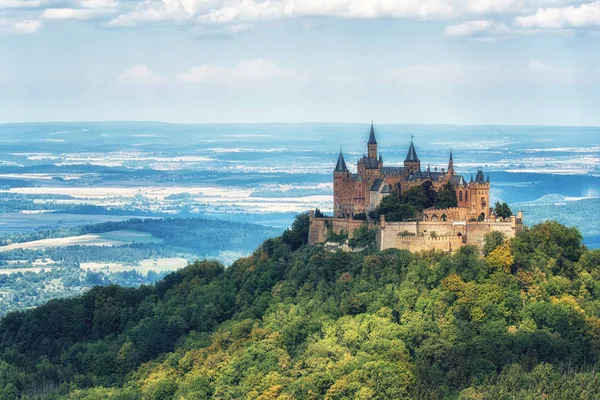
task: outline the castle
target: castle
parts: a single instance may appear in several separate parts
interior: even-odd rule
[[[428,168],[423,172],[412,138],[402,167],[385,167],[382,156],[378,153],[378,145],[373,124],[371,123],[366,154],[357,161],[357,174],[350,173],[341,150],[333,173],[333,217],[316,218],[311,212],[309,242],[314,243],[325,242],[329,233],[346,234],[351,238],[357,229],[364,226],[377,230],[377,244],[379,249],[398,248],[414,251],[423,250],[442,250],[450,252],[465,244],[472,244],[481,248],[486,234],[492,231],[499,231],[511,238],[522,229],[522,212],[505,220],[498,219],[490,205],[490,178],[485,176],[481,169],[467,181],[455,172],[452,151],[450,151],[447,169]],[[383,215],[379,221],[371,221],[367,216],[376,209],[384,197],[396,193],[401,194],[414,187],[422,185],[428,181],[436,192],[446,189],[454,190],[456,195],[456,207],[441,209],[432,208],[423,210],[414,221],[400,222],[386,222]]]

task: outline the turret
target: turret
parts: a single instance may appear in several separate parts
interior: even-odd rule
[[[411,135],[411,141],[409,149],[407,155],[406,159],[404,161],[404,166],[411,172],[420,172],[420,161],[416,153],[416,151],[414,147],[413,141]]]
[[[343,155],[341,148],[339,153],[338,160],[336,166],[334,170],[334,174],[343,173],[347,174],[349,171],[346,165]]]
[[[472,175],[469,184],[469,203],[470,213],[474,218],[481,219],[486,219],[490,217],[490,199],[489,195],[490,189],[489,173],[487,181],[483,172],[480,168],[475,175],[475,180]]]
[[[454,175],[453,160],[452,150],[450,150],[449,162],[448,167],[448,172],[447,170],[448,175]]]
[[[369,139],[367,145],[368,143],[368,158],[375,159],[376,161],[377,157],[377,142],[375,136],[373,124],[372,120],[371,125]]]

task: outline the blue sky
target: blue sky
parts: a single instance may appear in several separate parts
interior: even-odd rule
[[[171,0],[0,0],[0,122],[107,120],[157,120],[173,122],[292,122],[323,121],[405,123],[600,125],[600,1],[541,0]]]

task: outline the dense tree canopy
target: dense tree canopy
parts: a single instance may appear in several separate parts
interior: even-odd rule
[[[331,252],[318,245],[293,248],[304,239],[304,215],[285,238],[267,240],[251,257],[240,259],[227,269],[215,262],[199,262],[168,276],[155,285],[132,290],[115,287],[98,288],[76,299],[55,301],[26,312],[10,314],[0,321],[0,388],[3,398],[140,399],[277,399],[539,399],[595,399],[600,391],[600,317],[600,251],[584,248],[578,231],[550,222],[534,226],[511,240],[495,241],[482,258],[474,247],[465,246],[452,255],[436,252],[378,251],[368,248],[360,253]]]
[[[384,197],[379,205],[374,212],[370,213],[371,219],[378,219],[381,215],[385,215],[387,221],[406,221],[414,218],[425,209],[432,208],[449,208],[457,206],[456,192],[450,182],[446,185],[438,192],[434,189],[431,181],[427,181],[422,184],[411,188],[403,192],[402,194],[395,192]]]
[[[501,202],[496,202],[494,211],[499,218],[505,219],[510,217],[513,215],[512,211],[506,202],[500,203]]]

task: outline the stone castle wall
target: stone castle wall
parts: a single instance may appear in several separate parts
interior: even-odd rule
[[[444,214],[446,217],[447,221],[467,221],[470,219],[469,212],[469,208],[459,207],[453,207],[455,208],[437,209],[427,209],[423,211],[423,220],[429,221],[436,220],[441,221]]]
[[[374,222],[330,217],[320,218],[314,218],[314,213],[310,214],[309,244],[323,243],[327,241],[327,233],[330,228],[336,235],[343,231],[348,234],[348,238],[352,238],[355,230],[365,226],[377,229],[376,241],[379,251],[392,248],[408,250],[412,252],[427,250],[437,250],[452,252],[464,245],[475,245],[482,250],[485,236],[492,231],[498,231],[504,233],[510,239],[523,230],[522,213],[517,217],[512,217],[505,221],[496,221],[488,220],[479,222],[459,221],[422,221],[400,222],[387,222],[383,216],[379,223]]]
[[[463,245],[463,241],[461,237],[451,236],[440,236],[436,237],[426,236],[407,236],[405,237],[397,237],[393,242],[394,246],[386,248],[393,248],[407,250],[413,252],[434,250],[438,250],[451,253],[459,248]],[[381,248],[383,251],[385,248]]]
[[[374,228],[377,225],[373,222],[370,222],[359,220],[326,217],[322,218],[315,218],[312,212],[309,218],[310,227],[309,232],[309,244],[324,243],[327,239],[328,226],[331,227],[332,231],[337,234],[341,233],[343,231],[348,234],[348,238],[352,238],[355,231],[356,230],[364,226],[370,226]]]
[[[510,239],[523,230],[522,220],[512,217],[507,222],[498,221],[493,221],[471,222],[467,223],[467,237],[466,244],[475,245],[479,247],[483,247],[485,235],[493,231],[498,231],[504,233]]]

